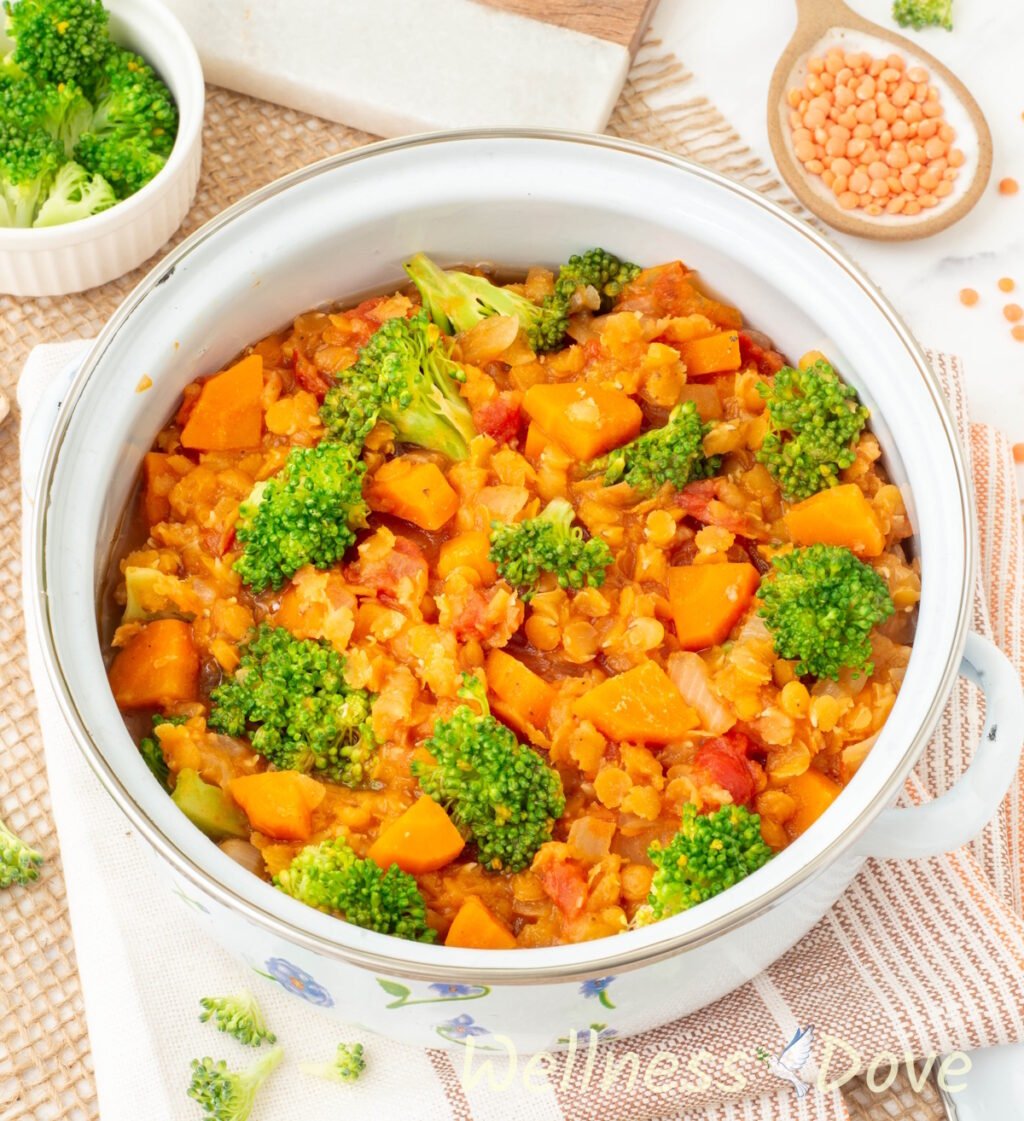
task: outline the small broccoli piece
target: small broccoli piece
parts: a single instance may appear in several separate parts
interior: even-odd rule
[[[178,113],[169,91],[144,59],[130,51],[113,46],[104,63],[102,76],[95,91],[95,109],[90,132],[101,137],[109,132],[126,132],[138,136],[157,156],[169,156],[177,131]]]
[[[269,586],[277,589],[304,564],[326,569],[335,563],[355,541],[355,529],[365,525],[368,509],[361,492],[365,466],[346,445],[323,442],[312,448],[293,447],[280,473],[260,483],[240,506],[236,535],[244,550],[233,567],[256,594]]]
[[[920,30],[929,26],[939,26],[949,31],[953,30],[952,12],[953,0],[893,0],[892,13],[894,20],[901,26]]]
[[[414,877],[394,864],[384,871],[374,861],[358,857],[344,838],[339,837],[304,847],[286,868],[273,878],[275,886],[304,904],[326,912],[339,914],[350,923],[380,933],[416,941],[433,942],[437,934],[426,922],[426,904]]]
[[[852,465],[855,459],[855,444],[869,417],[868,409],[857,403],[855,391],[841,380],[827,361],[819,360],[805,369],[781,368],[771,383],[759,382],[758,391],[766,403],[770,429],[757,453],[757,460],[765,465],[788,499],[797,501],[839,483],[839,472]]]
[[[233,676],[212,691],[209,726],[231,736],[249,735],[253,749],[278,768],[312,773],[349,786],[361,785],[368,777],[376,746],[369,724],[371,696],[362,690],[349,688],[344,678],[344,660],[326,640],[296,639],[285,628],[262,624],[241,651],[240,663]]]
[[[166,157],[152,149],[147,140],[131,129],[124,126],[107,130],[101,134],[90,131],[81,136],[74,150],[74,158],[90,172],[104,177],[113,188],[119,199],[127,198],[147,184],[165,165]]]
[[[774,856],[771,848],[763,841],[760,830],[760,817],[739,805],[727,805],[708,815],[700,815],[691,802],[684,806],[679,830],[666,846],[654,843],[647,852],[655,866],[647,901],[634,920],[639,925],[670,917],[714,897],[766,864]]]
[[[423,306],[434,323],[447,334],[452,335],[467,331],[487,317],[508,316],[519,320],[532,348],[537,352],[556,348],[563,341],[567,326],[565,303],[560,297],[550,296],[540,305],[511,290],[494,284],[485,277],[452,270],[443,270],[424,254],[420,252],[403,266],[419,291]]]
[[[386,320],[361,350],[356,363],[336,375],[336,383],[328,392],[319,412],[330,438],[358,449],[379,419],[392,427],[396,440],[439,452],[454,460],[466,459],[469,442],[477,435],[469,407],[459,391],[458,383],[465,378],[460,367],[447,356],[446,344],[437,328],[422,311],[411,318],[397,317]]]
[[[578,589],[588,585],[600,588],[613,557],[609,546],[599,538],[584,539],[582,528],[573,525],[575,514],[572,506],[566,499],[556,498],[551,501],[539,516],[516,523],[492,523],[489,557],[502,577],[518,590],[523,600],[527,601],[537,592],[541,573],[548,572],[555,576],[560,587]]]
[[[50,190],[60,166],[64,161],[63,145],[40,128],[28,129],[0,116],[0,227],[30,227],[34,221],[40,206]]]
[[[66,156],[70,155],[81,133],[90,126],[93,114],[92,106],[76,83],[69,82],[56,86],[41,86],[27,78],[15,79],[0,77],[0,117],[28,131],[41,129],[62,144]]]
[[[355,1082],[366,1068],[363,1043],[339,1043],[333,1062],[323,1063],[301,1063],[300,1068],[304,1073],[328,1081],[346,1083]]]
[[[687,401],[673,409],[665,425],[647,432],[625,445],[586,465],[583,474],[588,475],[603,474],[606,487],[623,481],[642,494],[649,495],[667,482],[679,490],[694,480],[711,476],[717,471],[720,461],[718,457],[706,458],[703,449],[703,439],[713,425],[702,423],[693,401]]]
[[[16,885],[26,885],[38,879],[39,869],[43,862],[43,856],[18,836],[0,819],[0,889]]]
[[[758,594],[762,604],[759,613],[771,633],[776,653],[783,658],[797,660],[796,673],[836,679],[843,667],[870,675],[872,671],[870,635],[872,628],[893,614],[894,606],[883,577],[848,550],[839,546],[811,545],[773,558],[774,578],[763,580]]]
[[[608,311],[625,286],[641,272],[639,266],[622,260],[603,249],[593,248],[580,255],[572,255],[568,262],[560,268],[555,285],[555,294],[565,307],[569,307],[573,296],[580,288],[594,287],[601,299],[601,310]]]
[[[168,787],[169,769],[158,739],[154,735],[142,739],[139,744],[139,749],[145,763],[153,775],[162,786]],[[152,721],[154,730],[161,724],[181,725],[187,721],[188,717],[183,715],[177,716],[163,716],[158,714],[153,716]]]
[[[7,15],[7,34],[15,43],[10,59],[19,70],[41,83],[56,85],[65,82],[76,82],[88,90],[99,77],[102,64],[111,46],[108,34],[108,14],[100,0],[5,0],[4,9]]]
[[[242,1071],[230,1071],[224,1061],[215,1062],[212,1058],[194,1059],[191,1066],[192,1075],[187,1095],[199,1104],[204,1114],[204,1121],[249,1121],[257,1092],[282,1059],[284,1053],[280,1047],[275,1047],[260,1058],[250,1067]]]
[[[434,761],[413,760],[411,768],[424,792],[447,807],[458,829],[477,845],[479,863],[487,870],[517,872],[528,866],[540,846],[551,838],[554,823],[564,811],[565,803],[560,776],[536,751],[519,743],[512,731],[490,714],[484,685],[476,678],[464,674],[465,683],[459,695],[475,704],[480,712],[464,703],[448,719],[438,721],[424,747]]]
[[[61,167],[50,190],[33,224],[37,228],[58,225],[83,219],[107,209],[118,201],[111,185],[101,175],[92,175],[77,163],[69,162]]]
[[[216,1029],[232,1036],[243,1045],[257,1047],[266,1042],[272,1044],[276,1042],[276,1035],[267,1028],[262,1012],[252,994],[246,990],[234,996],[200,998],[200,1004],[203,1010],[199,1017],[200,1022],[212,1022]]]

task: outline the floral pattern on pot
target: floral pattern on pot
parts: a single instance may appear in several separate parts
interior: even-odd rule
[[[489,1029],[476,1023],[473,1017],[464,1013],[440,1024],[435,1027],[436,1032],[446,1040],[452,1042],[465,1044],[467,1040],[491,1034]]]
[[[610,1010],[616,1008],[608,995],[607,990],[610,984],[616,979],[614,975],[584,981],[580,987],[580,992],[586,998],[597,997],[602,1006]]]
[[[433,996],[415,997],[412,990],[407,986],[395,981],[377,977],[377,982],[384,992],[395,998],[385,1006],[388,1010],[413,1005],[472,1000],[479,999],[488,995],[491,991],[489,986],[434,982],[427,985],[427,991],[438,994]]]
[[[619,1033],[615,1028],[609,1027],[603,1023],[591,1023],[589,1027],[571,1030],[567,1035],[558,1037],[557,1044],[570,1044],[572,1035],[575,1035],[577,1044],[586,1047],[594,1043],[606,1042],[616,1037]]]
[[[265,963],[266,972],[256,969],[258,974],[276,982],[287,991],[314,1005],[327,1008],[334,1006],[334,1001],[330,993],[309,974],[297,966],[283,958],[271,957]]]

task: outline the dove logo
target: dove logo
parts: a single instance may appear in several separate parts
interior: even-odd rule
[[[809,1060],[813,1042],[814,1028],[810,1025],[796,1031],[791,1040],[777,1057],[772,1057],[764,1047],[758,1047],[756,1053],[757,1060],[767,1066],[772,1074],[790,1083],[796,1091],[798,1098],[804,1098],[811,1086],[800,1077],[800,1072]]]

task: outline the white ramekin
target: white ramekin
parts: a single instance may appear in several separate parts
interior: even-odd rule
[[[0,228],[0,293],[18,296],[63,295],[97,286],[129,272],[162,247],[180,226],[193,200],[199,175],[205,92],[203,73],[194,47],[178,20],[158,0],[106,0],[112,39],[146,58],[170,89],[179,110],[179,127],[174,147],[164,168],[140,191],[108,210],[81,221],[40,229]]]

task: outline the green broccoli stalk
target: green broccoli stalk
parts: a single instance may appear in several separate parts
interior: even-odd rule
[[[359,786],[368,779],[376,745],[369,723],[372,695],[346,685],[343,659],[326,640],[296,639],[286,629],[263,623],[242,649],[239,665],[233,676],[212,691],[209,727],[233,736],[249,735],[252,747],[276,767],[314,774],[348,786]]]
[[[39,869],[43,862],[43,856],[18,836],[0,819],[0,889],[16,885],[26,885],[38,879]]]
[[[102,63],[110,47],[108,32],[108,14],[100,0],[5,0],[4,9],[7,15],[7,35],[15,42],[10,61],[21,71],[40,83],[56,85],[65,82],[76,82],[88,90],[98,78]]]
[[[312,448],[293,448],[278,475],[257,484],[250,496],[240,504],[236,535],[244,550],[233,567],[256,594],[270,586],[277,589],[306,563],[324,569],[334,564],[355,541],[355,529],[365,525],[368,509],[361,492],[365,466],[346,445],[323,442]]]
[[[333,1062],[320,1063],[300,1063],[300,1069],[305,1073],[330,1082],[350,1083],[356,1081],[366,1068],[363,1043],[339,1043]]]
[[[0,116],[0,227],[31,227],[40,206],[50,190],[60,166],[64,161],[63,145],[40,128],[26,129]]]
[[[267,1028],[262,1012],[252,994],[246,990],[234,996],[200,998],[200,1004],[203,1010],[199,1017],[200,1022],[212,1022],[216,1029],[232,1036],[243,1045],[257,1047],[266,1042],[272,1044],[276,1042],[276,1035]]]
[[[549,297],[540,305],[517,293],[494,284],[484,277],[453,270],[443,270],[422,252],[405,263],[404,268],[417,287],[424,308],[434,323],[446,334],[453,335],[467,331],[484,319],[494,316],[508,316],[518,320],[532,348],[536,351],[552,350],[559,345],[565,336],[567,322],[564,303],[561,298]]]
[[[670,917],[714,897],[766,864],[773,857],[773,850],[762,840],[759,816],[742,806],[727,805],[708,815],[700,815],[691,802],[684,806],[679,830],[666,846],[654,843],[647,851],[655,867],[646,904],[639,911],[634,921],[639,925]]]
[[[68,162],[61,167],[47,196],[33,224],[37,228],[58,225],[86,218],[109,208],[118,201],[111,185],[101,175],[93,175],[75,162]]]
[[[593,287],[601,298],[601,311],[609,310],[626,285],[638,275],[641,270],[639,266],[622,260],[605,250],[595,248],[578,255],[571,256],[568,262],[560,268],[555,285],[555,295],[566,308],[570,307],[572,298],[578,290]]]
[[[385,871],[371,860],[358,857],[344,838],[339,837],[304,847],[286,868],[273,878],[275,886],[302,903],[323,911],[337,914],[352,924],[380,933],[415,941],[434,942],[436,933],[427,923],[425,902],[414,877],[393,864]]]
[[[434,761],[413,760],[411,768],[423,791],[448,808],[451,818],[463,834],[476,844],[479,862],[487,870],[517,872],[528,866],[540,846],[551,838],[554,823],[564,811],[565,803],[560,777],[535,750],[519,743],[512,731],[490,714],[485,688],[479,679],[465,674],[460,696],[474,703],[480,711],[465,703],[456,709],[450,718],[438,721],[424,747]]]
[[[920,30],[929,26],[939,26],[949,31],[953,30],[952,12],[953,0],[893,0],[892,13],[894,20],[901,26]]]
[[[257,1092],[282,1059],[284,1053],[280,1047],[275,1047],[260,1058],[250,1067],[242,1071],[230,1071],[224,1061],[215,1062],[210,1057],[192,1060],[192,1075],[187,1095],[198,1103],[203,1111],[205,1121],[249,1121]]]
[[[702,441],[713,425],[702,423],[694,403],[687,401],[673,409],[665,425],[647,432],[625,445],[586,465],[582,474],[587,476],[603,474],[604,485],[609,486],[624,481],[641,494],[648,495],[667,483],[680,490],[693,480],[712,476],[717,471],[720,461],[718,457],[706,458]]]
[[[501,577],[518,590],[523,600],[527,601],[536,593],[542,573],[552,573],[561,588],[579,589],[587,585],[600,588],[613,557],[609,546],[599,538],[584,539],[582,528],[573,525],[575,514],[572,506],[566,499],[556,498],[551,501],[539,516],[516,523],[492,523],[489,557],[496,566]]]
[[[147,736],[140,741],[139,750],[146,765],[158,782],[165,788],[169,786],[169,769],[158,739],[154,736]],[[165,724],[181,725],[187,721],[188,716],[165,716],[157,714],[152,717],[152,723],[154,730],[160,725]]]
[[[873,627],[887,619],[895,610],[883,577],[848,550],[839,546],[811,545],[773,558],[773,578],[762,581],[758,595],[762,604],[758,612],[771,632],[776,653],[783,658],[797,660],[796,673],[836,679],[844,666],[869,675],[872,671],[870,635]]]
[[[477,435],[468,404],[459,391],[459,382],[465,378],[460,367],[447,355],[446,344],[437,327],[430,323],[424,311],[410,318],[396,317],[386,320],[361,350],[356,363],[336,375],[336,383],[328,392],[319,412],[330,438],[359,450],[378,419],[390,425],[398,441],[439,452],[454,460],[466,459],[469,442]]]
[[[805,369],[781,368],[771,383],[759,382],[758,391],[766,403],[770,429],[757,453],[757,460],[764,464],[788,500],[800,500],[838,484],[840,471],[852,465],[855,459],[855,444],[869,417],[867,408],[857,403],[855,391],[841,380],[827,361],[819,360]]]

